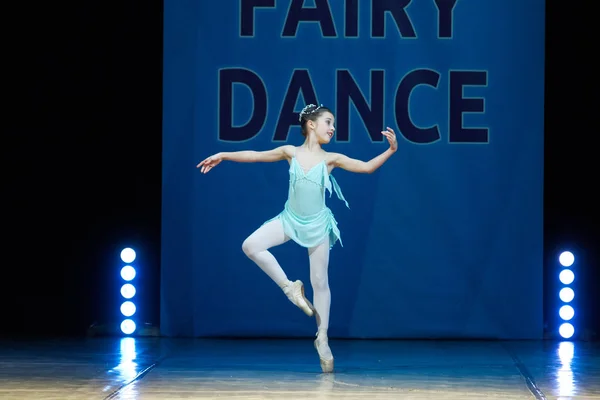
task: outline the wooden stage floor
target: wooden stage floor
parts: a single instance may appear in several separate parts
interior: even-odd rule
[[[224,340],[145,338],[84,338],[57,340],[0,340],[0,400],[133,399],[163,400],[172,399],[395,399],[600,399],[600,344],[596,342],[566,342],[546,341],[516,342],[480,341],[353,341],[329,339],[336,360],[336,371],[331,374],[322,374],[311,339],[295,340]]]

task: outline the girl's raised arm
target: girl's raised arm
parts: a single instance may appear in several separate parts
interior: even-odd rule
[[[245,163],[268,162],[274,162],[289,159],[293,156],[294,147],[290,145],[285,145],[266,151],[257,151],[249,150],[233,152],[223,152],[217,153],[208,157],[196,166],[201,169],[201,173],[206,173],[208,172],[222,161],[229,161]]]
[[[343,154],[338,153],[334,153],[330,162],[335,166],[351,172],[362,173],[372,173],[384,164],[388,160],[390,156],[396,152],[397,148],[397,143],[396,136],[393,130],[388,127],[386,131],[381,132],[387,139],[390,145],[389,149],[367,162],[351,158]]]

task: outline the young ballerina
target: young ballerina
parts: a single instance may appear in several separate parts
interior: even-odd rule
[[[333,371],[333,356],[328,344],[327,332],[329,325],[330,301],[331,297],[328,280],[329,251],[338,239],[342,245],[339,229],[332,213],[325,203],[326,191],[335,191],[338,198],[348,204],[331,173],[335,167],[358,173],[373,173],[397,150],[397,141],[394,131],[390,128],[381,132],[389,142],[389,149],[367,162],[351,158],[339,153],[330,153],[323,150],[322,145],[329,143],[335,131],[333,113],[326,107],[309,104],[300,113],[299,119],[305,142],[300,146],[284,145],[268,151],[243,151],[218,153],[207,158],[197,165],[202,173],[207,173],[222,161],[247,162],[274,162],[284,160],[290,162],[288,198],[281,213],[266,222],[244,240],[242,247],[244,253],[266,273],[283,291],[290,301],[309,316],[316,316],[317,333],[314,345],[319,355],[322,372],[328,373]],[[308,250],[311,283],[313,290],[313,306],[305,296],[303,283],[299,280],[291,282],[269,249],[282,244],[291,239]]]

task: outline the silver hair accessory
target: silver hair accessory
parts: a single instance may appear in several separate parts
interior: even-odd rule
[[[303,117],[314,113],[324,106],[322,104],[318,106],[317,106],[313,104],[308,104],[310,105],[306,105],[302,110],[299,115],[299,121],[301,122]],[[308,110],[313,107],[315,108],[309,111]]]

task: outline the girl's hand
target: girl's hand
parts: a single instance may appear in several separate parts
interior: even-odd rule
[[[390,145],[390,149],[395,152],[397,149],[398,144],[397,142],[395,132],[390,128],[388,126],[386,131],[381,131],[382,135],[386,137]]]
[[[216,154],[208,157],[197,165],[197,168],[201,168],[200,172],[205,174],[207,173],[213,168],[220,163],[223,159],[220,153]]]

